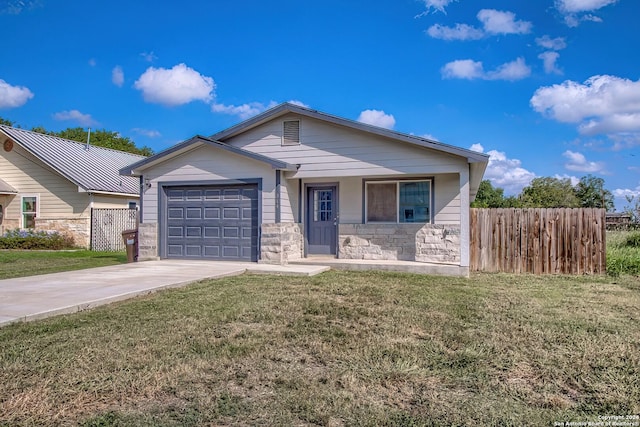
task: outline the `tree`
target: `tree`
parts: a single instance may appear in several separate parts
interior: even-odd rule
[[[480,184],[474,202],[471,203],[471,207],[476,208],[498,208],[503,207],[504,201],[504,190],[501,188],[494,188],[489,180],[483,180]]]
[[[574,191],[576,196],[579,200],[581,207],[592,208],[603,208],[607,211],[612,211],[615,209],[614,198],[611,192],[604,188],[604,179],[590,175],[590,174],[581,178],[579,183],[575,186]]]
[[[528,208],[559,208],[561,207],[570,208],[580,207],[580,201],[576,195],[570,179],[561,179],[550,177],[539,177],[532,180],[529,186],[525,187],[522,191],[520,198],[523,207]]]
[[[1,117],[0,118],[0,125],[13,126],[14,122],[10,120],[5,119]]]
[[[632,195],[626,195],[625,198],[628,204],[624,207],[623,212],[630,215],[632,223],[636,224],[640,223],[640,197]]]
[[[121,136],[118,132],[103,129],[92,131],[90,137],[90,144],[96,146],[148,156],[153,154],[152,149],[146,146],[138,147],[135,144],[130,138]],[[76,128],[68,128],[59,132],[54,133],[55,136],[80,142],[87,143],[88,131],[82,128],[78,127]]]

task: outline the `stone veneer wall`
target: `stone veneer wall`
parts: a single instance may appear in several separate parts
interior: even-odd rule
[[[157,223],[140,223],[138,227],[138,261],[150,260],[154,260],[158,259],[158,251],[157,244],[158,240]]]
[[[35,230],[39,230],[56,231],[64,235],[69,235],[73,237],[75,245],[86,248],[89,248],[90,244],[90,218],[36,218],[35,225]]]
[[[295,223],[280,223],[276,224],[261,224],[260,249],[260,263],[275,264],[285,265],[291,260],[300,260],[303,256],[303,250],[304,244],[301,224]]]
[[[416,261],[428,263],[460,264],[460,227],[456,225],[410,224],[339,224],[339,258],[346,259],[385,260],[397,260]]]

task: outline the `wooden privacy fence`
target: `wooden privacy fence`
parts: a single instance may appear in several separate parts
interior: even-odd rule
[[[475,271],[544,274],[603,274],[606,270],[606,249],[605,210],[585,208],[578,209],[559,208],[555,209],[471,209],[470,222],[470,270]]]

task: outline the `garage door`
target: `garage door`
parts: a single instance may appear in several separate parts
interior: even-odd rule
[[[256,185],[229,185],[225,186],[212,186],[166,187],[165,191],[167,203],[166,222],[166,256],[170,258],[257,261],[258,211],[258,193]]]

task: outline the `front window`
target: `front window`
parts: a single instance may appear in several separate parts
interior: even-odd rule
[[[35,228],[35,221],[37,213],[38,203],[37,196],[23,196],[22,199],[21,209],[22,221],[22,228]]]
[[[431,223],[430,207],[431,201],[431,180],[425,180],[415,181],[385,181],[379,182],[371,181],[366,183],[366,222],[403,223]]]

